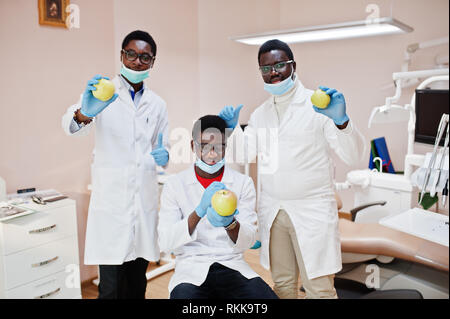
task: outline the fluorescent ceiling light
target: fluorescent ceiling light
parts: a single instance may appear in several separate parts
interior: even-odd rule
[[[274,39],[278,39],[287,43],[312,42],[343,39],[379,35],[405,33],[413,31],[414,29],[392,18],[381,18],[368,21],[367,20],[335,24],[309,27],[256,34],[232,37],[230,39],[246,44],[253,45],[260,45],[269,40]]]

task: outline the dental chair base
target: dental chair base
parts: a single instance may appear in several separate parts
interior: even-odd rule
[[[336,275],[336,289],[339,289],[340,280],[350,280],[364,285],[365,287],[369,286],[367,291],[369,292],[373,284],[375,291],[399,290],[398,289],[418,291],[425,299],[449,299],[449,276],[447,272],[436,270],[423,265],[397,259],[395,259],[391,264],[382,264],[376,261],[354,264],[345,264],[342,271]]]

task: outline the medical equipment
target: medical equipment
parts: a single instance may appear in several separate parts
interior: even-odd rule
[[[447,132],[445,140],[444,149],[444,153],[441,159],[439,169],[435,175],[434,181],[431,186],[430,195],[434,196],[436,188],[435,188],[439,178],[439,174],[442,169],[443,161],[445,152],[448,145],[448,139],[449,139],[448,135],[449,131],[448,132],[449,114],[444,114],[441,119],[436,137],[435,143],[432,155],[430,160],[422,183],[420,196],[419,203],[421,203],[426,190],[426,186],[428,185],[430,177],[431,171],[434,166],[436,159],[438,148],[439,143],[444,133],[446,126],[447,128]]]
[[[443,153],[441,157],[438,172],[436,175],[431,188],[430,193],[431,196],[434,196],[436,192],[436,188],[438,184],[439,180],[441,176],[441,172],[443,171],[443,167],[444,161],[445,156],[448,151],[449,137],[449,131],[450,125],[447,124],[447,128],[445,140]],[[447,122],[448,120],[448,114],[447,116]],[[449,178],[445,179],[443,180],[449,180],[447,179]],[[448,167],[448,163],[447,166],[445,167]]]
[[[23,215],[18,215],[20,214],[28,211],[19,207],[8,204],[4,202],[0,204],[0,222]]]
[[[36,204],[45,205],[46,205],[46,203],[42,198],[42,197],[34,195],[31,196],[32,201],[36,203]]]
[[[420,49],[425,49],[442,45],[450,43],[448,36],[418,43],[413,43],[408,45],[404,53],[404,60],[401,66],[401,72],[408,72],[413,54],[417,52]],[[443,53],[435,56],[434,61],[436,69],[440,69],[448,67],[449,61],[449,57],[448,53]],[[418,84],[420,81],[420,77],[405,79],[402,84],[402,88],[408,88]],[[381,88],[382,90],[395,88],[395,83],[391,83],[386,85]],[[440,86],[436,83],[434,89],[436,89]]]
[[[415,119],[416,117],[415,125],[415,142],[428,144],[430,145],[434,145],[436,136],[436,129],[440,122],[442,115],[449,113],[449,106],[450,98],[448,89],[442,90],[430,89],[426,88],[421,90],[416,90]],[[443,138],[438,145],[443,146]]]
[[[415,102],[404,106],[394,104],[400,99],[404,81],[411,79],[432,77],[424,81],[417,89],[421,89],[433,82],[448,80],[449,68],[444,69],[426,70],[406,72],[399,72],[393,73],[393,77],[396,87],[395,95],[391,97],[387,97],[385,101],[385,105],[374,108],[369,118],[368,126],[370,129],[373,123],[391,123],[395,122],[406,121],[406,120],[410,114],[410,118],[415,115],[410,112],[414,110]],[[415,95],[413,97],[415,100]]]
[[[426,211],[419,211],[411,210],[402,214],[387,217],[383,221],[384,225],[377,223],[357,223],[341,218],[339,222],[339,229],[341,236],[341,246],[343,258],[343,269],[336,275],[336,279],[345,279],[382,292],[394,289],[404,289],[417,291],[426,299],[449,299],[449,277],[448,216],[440,215]],[[434,229],[434,236],[429,236],[429,229]],[[377,256],[385,256],[382,258],[373,259]],[[336,281],[336,289],[338,289],[338,281]]]
[[[415,119],[415,110],[416,94],[411,98],[411,103],[404,106],[392,105],[400,99],[402,82],[407,79],[429,77],[418,86],[416,91],[424,88],[434,82],[449,81],[448,68],[441,70],[430,70],[394,73],[393,78],[397,86],[395,97],[386,98],[386,105],[374,109],[369,120],[369,124],[405,120],[409,115],[408,130],[408,149],[405,158],[405,175],[387,174],[368,170],[348,172],[346,183],[337,183],[336,190],[350,188],[355,191],[355,206],[363,206],[353,209],[350,217],[354,222],[340,220],[340,226],[343,270],[336,276],[365,283],[368,276],[366,269],[372,267],[378,271],[379,289],[416,289],[426,298],[449,298],[448,216],[428,212],[415,207],[417,203],[416,190],[415,185],[425,185],[425,190],[442,191],[448,182],[448,165],[447,144],[441,152],[437,152],[438,144],[444,133],[448,124],[448,114],[444,117],[438,132],[435,152],[424,155],[414,153]],[[414,166],[422,167],[412,174]]]
[[[448,195],[448,186],[449,180],[448,178],[445,184],[445,186],[442,192],[442,206],[444,207],[446,206],[446,202]]]

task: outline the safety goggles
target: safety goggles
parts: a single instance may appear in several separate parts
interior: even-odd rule
[[[226,147],[226,144],[224,143],[215,144],[205,143],[199,143],[196,141],[194,141],[195,145],[201,149],[202,154],[207,154],[213,150],[218,154],[223,154],[224,151]]]
[[[288,61],[279,62],[273,65],[267,65],[261,66],[259,67],[260,71],[263,75],[267,75],[268,74],[273,70],[276,72],[284,72],[288,64],[290,64],[294,62],[293,60],[290,60]]]

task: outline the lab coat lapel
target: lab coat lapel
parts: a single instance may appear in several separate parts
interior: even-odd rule
[[[234,180],[233,171],[230,169],[225,165],[224,174],[222,178],[221,182],[227,186],[227,188],[230,188],[233,184]]]
[[[118,98],[124,103],[129,106],[134,110],[136,109],[130,94],[128,91],[128,90],[123,84],[120,78],[119,79],[119,75],[117,75],[113,80],[113,82],[117,89],[117,93],[119,94]]]
[[[280,134],[283,129],[284,129],[288,127],[288,123],[294,118],[293,114],[296,110],[296,108],[301,107],[305,105],[306,95],[306,90],[301,81],[297,79],[297,84],[298,86],[295,95],[294,95],[291,103],[286,111],[282,120],[280,124]]]

